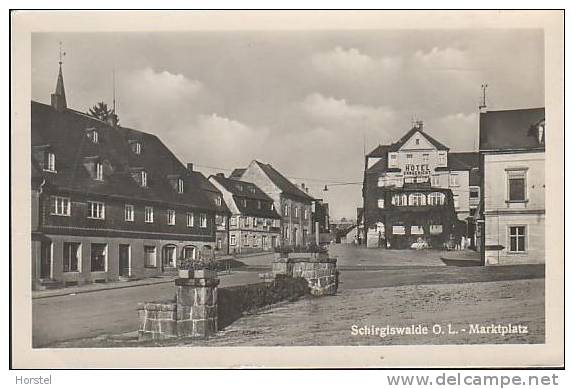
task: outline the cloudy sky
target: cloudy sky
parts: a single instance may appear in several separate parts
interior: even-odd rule
[[[253,159],[268,162],[296,182],[305,182],[315,196],[323,198],[330,203],[332,217],[356,217],[356,206],[361,206],[361,185],[336,185],[322,192],[324,184],[361,182],[364,142],[367,150],[394,141],[410,129],[413,118],[423,120],[426,131],[456,151],[471,151],[477,148],[478,124],[477,109],[481,96],[480,86],[485,80],[488,84],[487,102],[490,109],[506,109],[544,106],[543,32],[539,30],[474,30],[444,31],[379,30],[373,31],[141,33],[53,34],[34,34],[32,40],[32,100],[48,103],[57,81],[58,42],[62,41],[66,54],[63,66],[68,105],[83,112],[99,101],[112,102],[112,73],[115,68],[118,109],[121,124],[157,134],[183,162],[192,162],[205,174],[246,166]]]

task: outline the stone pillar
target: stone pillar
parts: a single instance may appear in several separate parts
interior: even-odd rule
[[[177,320],[177,328],[178,336],[185,337],[205,338],[216,333],[218,328],[217,319],[217,288],[219,280],[212,271],[200,271],[196,273],[204,272],[204,278],[199,278],[197,274],[194,278],[179,278],[175,280],[176,290]]]

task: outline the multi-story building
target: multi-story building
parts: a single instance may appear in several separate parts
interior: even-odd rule
[[[545,262],[545,108],[540,108],[499,111],[489,111],[480,113],[480,153],[482,177],[482,196],[481,209],[484,220],[484,230],[482,236],[482,260],[485,265],[496,264],[538,263]]]
[[[313,242],[311,209],[314,198],[309,195],[304,191],[290,181],[269,164],[265,164],[255,160],[250,163],[248,167],[243,169],[235,169],[229,178],[233,178],[253,183],[272,199],[276,210],[281,215],[281,245],[305,245]]]
[[[396,142],[389,145],[380,145],[365,157],[365,169],[363,189],[363,204],[364,241],[368,247],[380,247],[403,248],[422,240],[432,247],[440,247],[448,241],[454,242],[467,235],[471,218],[471,207],[476,191],[475,182],[470,179],[478,174],[478,153],[455,153],[424,131],[422,121],[418,123]]]
[[[227,178],[222,173],[209,177],[210,182],[222,193],[226,204],[231,211],[231,217],[229,223],[229,244],[231,253],[248,253],[273,250],[279,243],[281,216],[276,212],[273,200],[254,184],[250,182]]]
[[[122,277],[142,278],[159,274],[177,266],[178,260],[212,254],[216,233],[215,216],[220,210],[201,188],[205,177],[186,168],[155,135],[117,125],[114,114],[109,122],[104,122],[83,113],[67,108],[61,67],[51,105],[31,101],[32,208],[33,212],[32,251],[32,272],[33,286],[67,285],[116,280]]]

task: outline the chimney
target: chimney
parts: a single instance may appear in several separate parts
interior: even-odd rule
[[[222,177],[223,178],[224,177],[224,173],[220,173],[222,172],[216,174],[217,177]]]
[[[187,169],[189,172],[193,172],[194,171],[193,164],[194,163],[187,163]]]

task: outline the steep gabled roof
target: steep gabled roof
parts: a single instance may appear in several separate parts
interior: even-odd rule
[[[447,150],[448,152],[449,148],[435,139],[427,133],[420,127],[414,127],[410,130],[397,141],[389,146],[389,151],[398,151],[416,132],[420,132],[422,136],[426,139],[438,150]]]
[[[209,177],[212,178],[225,188],[228,191],[235,196],[271,202],[274,200],[267,195],[257,186],[253,183],[249,182],[225,177],[221,175],[213,175]]]
[[[102,121],[80,112],[68,108],[59,113],[52,106],[32,101],[31,106],[31,134],[32,148],[48,145],[56,157],[56,173],[45,173],[47,185],[63,190],[74,191],[103,196],[120,196],[136,200],[161,202],[210,210],[216,210],[215,203],[208,198],[202,189],[198,174],[190,174],[184,166],[166,146],[155,135],[124,127],[112,127]],[[97,157],[104,163],[104,181],[98,181],[93,179],[84,165],[86,158]],[[148,174],[148,187],[142,188],[132,177],[132,171],[144,168]],[[185,193],[180,194],[175,191],[168,180],[169,175],[178,175],[184,179]],[[142,144],[142,151],[139,156],[133,152],[130,145],[131,140],[139,140]],[[98,144],[91,142],[85,134],[88,129],[98,130]],[[32,158],[36,158],[33,151]]]
[[[246,169],[244,168],[235,168],[230,175],[230,179],[231,178],[239,179],[242,176]]]
[[[258,161],[255,161],[258,165],[268,177],[285,195],[290,196],[308,201],[314,201],[314,198],[310,196],[299,188],[280,173],[269,164],[265,164]]]
[[[541,121],[545,119],[545,108],[541,108],[521,109],[497,111],[490,111],[480,114],[480,150],[544,150],[545,145],[538,142],[537,131],[533,131],[533,127],[537,126]]]

